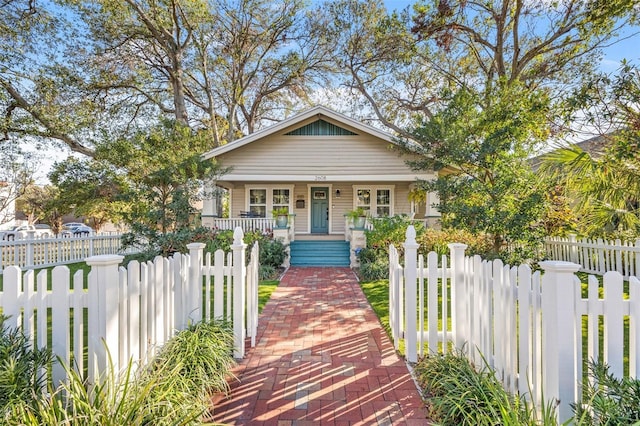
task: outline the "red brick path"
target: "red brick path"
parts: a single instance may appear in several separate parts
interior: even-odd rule
[[[353,272],[347,268],[292,268],[287,271],[260,317],[257,346],[250,350],[235,372],[240,381],[233,381],[229,400],[223,397],[214,399],[214,421],[236,425],[429,425],[420,397],[404,363],[395,353],[393,347],[363,293]]]

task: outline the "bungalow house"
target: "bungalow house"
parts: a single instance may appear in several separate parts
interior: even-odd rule
[[[261,220],[268,227],[273,227],[272,211],[285,208],[294,220],[290,222],[291,239],[346,239],[350,226],[344,215],[360,206],[372,217],[406,214],[434,225],[440,214],[431,206],[435,200],[431,193],[422,204],[411,202],[409,195],[417,179],[429,180],[436,176],[432,173],[416,173],[405,164],[408,157],[390,148],[397,143],[392,135],[324,107],[316,106],[267,128],[207,152],[203,158],[214,159],[229,171],[217,179],[215,185],[229,191],[229,219],[216,218],[211,200],[205,200],[202,215],[202,225],[212,227],[227,227],[224,222],[238,224],[253,220],[254,229]]]

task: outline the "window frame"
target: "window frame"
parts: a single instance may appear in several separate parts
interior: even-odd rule
[[[362,207],[366,211],[373,217],[378,217],[378,190],[385,190],[389,191],[389,204],[380,204],[381,207],[389,207],[389,211],[388,216],[394,216],[395,194],[395,185],[353,185],[353,204],[354,208]],[[367,189],[370,193],[369,198],[369,205],[360,204],[359,201],[358,191]]]
[[[265,207],[265,217],[270,217],[275,207],[278,208],[286,207],[289,213],[293,212],[293,207],[292,203],[294,191],[294,185],[245,185],[245,207],[247,211],[251,211],[251,207],[257,205]],[[265,204],[251,204],[251,190],[266,190],[266,197]],[[287,204],[274,204],[274,190],[288,190],[289,192]]]

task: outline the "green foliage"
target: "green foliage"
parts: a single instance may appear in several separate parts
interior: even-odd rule
[[[195,210],[193,206],[200,197],[200,190],[205,180],[212,178],[217,171],[215,163],[201,158],[201,154],[212,146],[205,133],[192,132],[188,127],[166,120],[154,128],[140,131],[132,137],[105,141],[97,147],[96,159],[126,174],[127,185],[118,197],[125,204],[120,214],[129,226],[136,225],[135,232],[148,239],[154,238],[157,232],[166,233],[194,226],[193,222]]]
[[[230,323],[214,320],[195,324],[177,334],[162,348],[149,368],[149,377],[153,380],[157,377],[168,377],[160,385],[156,385],[153,392],[158,392],[158,396],[166,400],[169,406],[185,406],[194,405],[198,406],[200,412],[205,412],[209,406],[209,396],[216,392],[226,392],[230,389],[227,380],[232,375],[231,370],[235,363],[233,356],[233,350],[234,342],[233,329]],[[143,376],[142,382],[148,379]]]
[[[587,142],[584,149],[578,145],[571,145],[554,151],[545,156],[541,170],[565,188],[568,195],[574,202],[572,206],[576,217],[578,233],[592,237],[601,237],[618,232],[640,233],[640,155],[640,113],[637,106],[640,101],[640,68],[625,63],[615,78],[608,76],[598,76],[574,95],[573,102],[586,111],[588,123],[598,129],[604,120],[607,127],[599,131],[606,133]],[[613,125],[618,129],[613,132],[609,128]]]
[[[531,90],[515,82],[500,81],[486,93],[463,89],[450,93],[443,91],[448,105],[415,128],[413,137],[420,146],[406,145],[409,150],[417,150],[421,158],[410,163],[416,170],[434,170],[439,172],[438,178],[429,182],[421,182],[421,189],[438,193],[443,227],[469,230],[473,234],[490,234],[493,240],[492,252],[497,255],[506,243],[522,243],[535,245],[543,236],[543,229],[538,226],[544,210],[546,188],[530,169],[527,160],[535,144],[548,136],[546,125],[550,101],[543,92]]]
[[[272,239],[263,239],[259,244],[259,254],[261,266],[269,266],[275,269],[280,268],[286,257],[286,250],[284,244],[280,240]]]
[[[468,231],[455,229],[439,230],[424,227],[422,223],[415,223],[405,215],[397,215],[393,217],[371,218],[373,229],[365,231],[368,246],[357,253],[360,264],[359,273],[362,279],[366,281],[388,278],[388,249],[391,244],[395,246],[402,258],[404,254],[404,243],[406,239],[406,231],[408,226],[413,224],[416,231],[416,241],[419,245],[418,253],[426,256],[429,252],[434,251],[441,255],[450,253],[449,243],[462,243],[467,245],[466,254],[471,255],[481,255],[486,258],[492,254],[493,240],[484,234],[476,235]]]
[[[365,217],[367,216],[367,212],[361,207],[357,207],[356,209],[349,211],[345,214],[346,217],[352,220],[354,220],[360,217]]]
[[[127,208],[119,198],[125,190],[127,184],[123,175],[117,173],[114,167],[105,162],[101,162],[89,160],[81,160],[75,157],[70,157],[65,160],[56,164],[48,176],[51,181],[58,189],[58,203],[63,210],[72,212],[77,217],[83,216],[89,218],[93,226],[97,229],[106,222],[118,222],[120,218],[118,212]]]
[[[637,424],[640,420],[640,380],[627,377],[621,378],[615,378],[609,371],[609,366],[600,361],[590,361],[588,365],[589,379],[583,383],[582,401],[577,404],[572,404],[576,424],[583,425],[626,425]]]
[[[441,425],[488,425],[555,425],[553,410],[545,409],[543,419],[536,419],[536,408],[521,398],[513,396],[506,392],[494,372],[486,365],[478,370],[466,357],[463,353],[448,353],[443,355],[439,354],[428,355],[419,361],[415,368],[418,383],[426,399],[431,418]]]
[[[46,376],[42,376],[42,369],[46,368],[52,361],[51,351],[46,348],[41,349],[33,348],[31,343],[21,330],[10,329],[6,322],[8,317],[0,314],[0,420],[15,405],[19,404],[32,405],[34,401],[41,397],[46,383]]]
[[[107,426],[126,425],[195,425],[202,424],[202,420],[210,406],[209,393],[228,390],[227,378],[231,376],[231,368],[234,364],[233,355],[233,332],[228,323],[213,321],[195,324],[173,337],[158,353],[149,366],[134,373],[131,361],[122,372],[118,373],[111,368],[110,372],[89,387],[75,371],[68,369],[69,383],[63,383],[49,395],[39,395],[32,404],[18,403],[12,405],[4,420],[8,425],[103,425]]]

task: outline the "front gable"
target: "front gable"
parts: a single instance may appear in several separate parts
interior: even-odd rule
[[[413,181],[426,175],[418,175],[406,165],[407,157],[392,149],[396,143],[392,135],[322,107],[316,107],[268,128],[213,150],[206,154],[204,158],[215,158],[224,168],[231,168],[230,172],[221,177],[218,181],[250,182],[263,181],[299,182],[310,181],[379,181],[383,182],[400,181]]]

